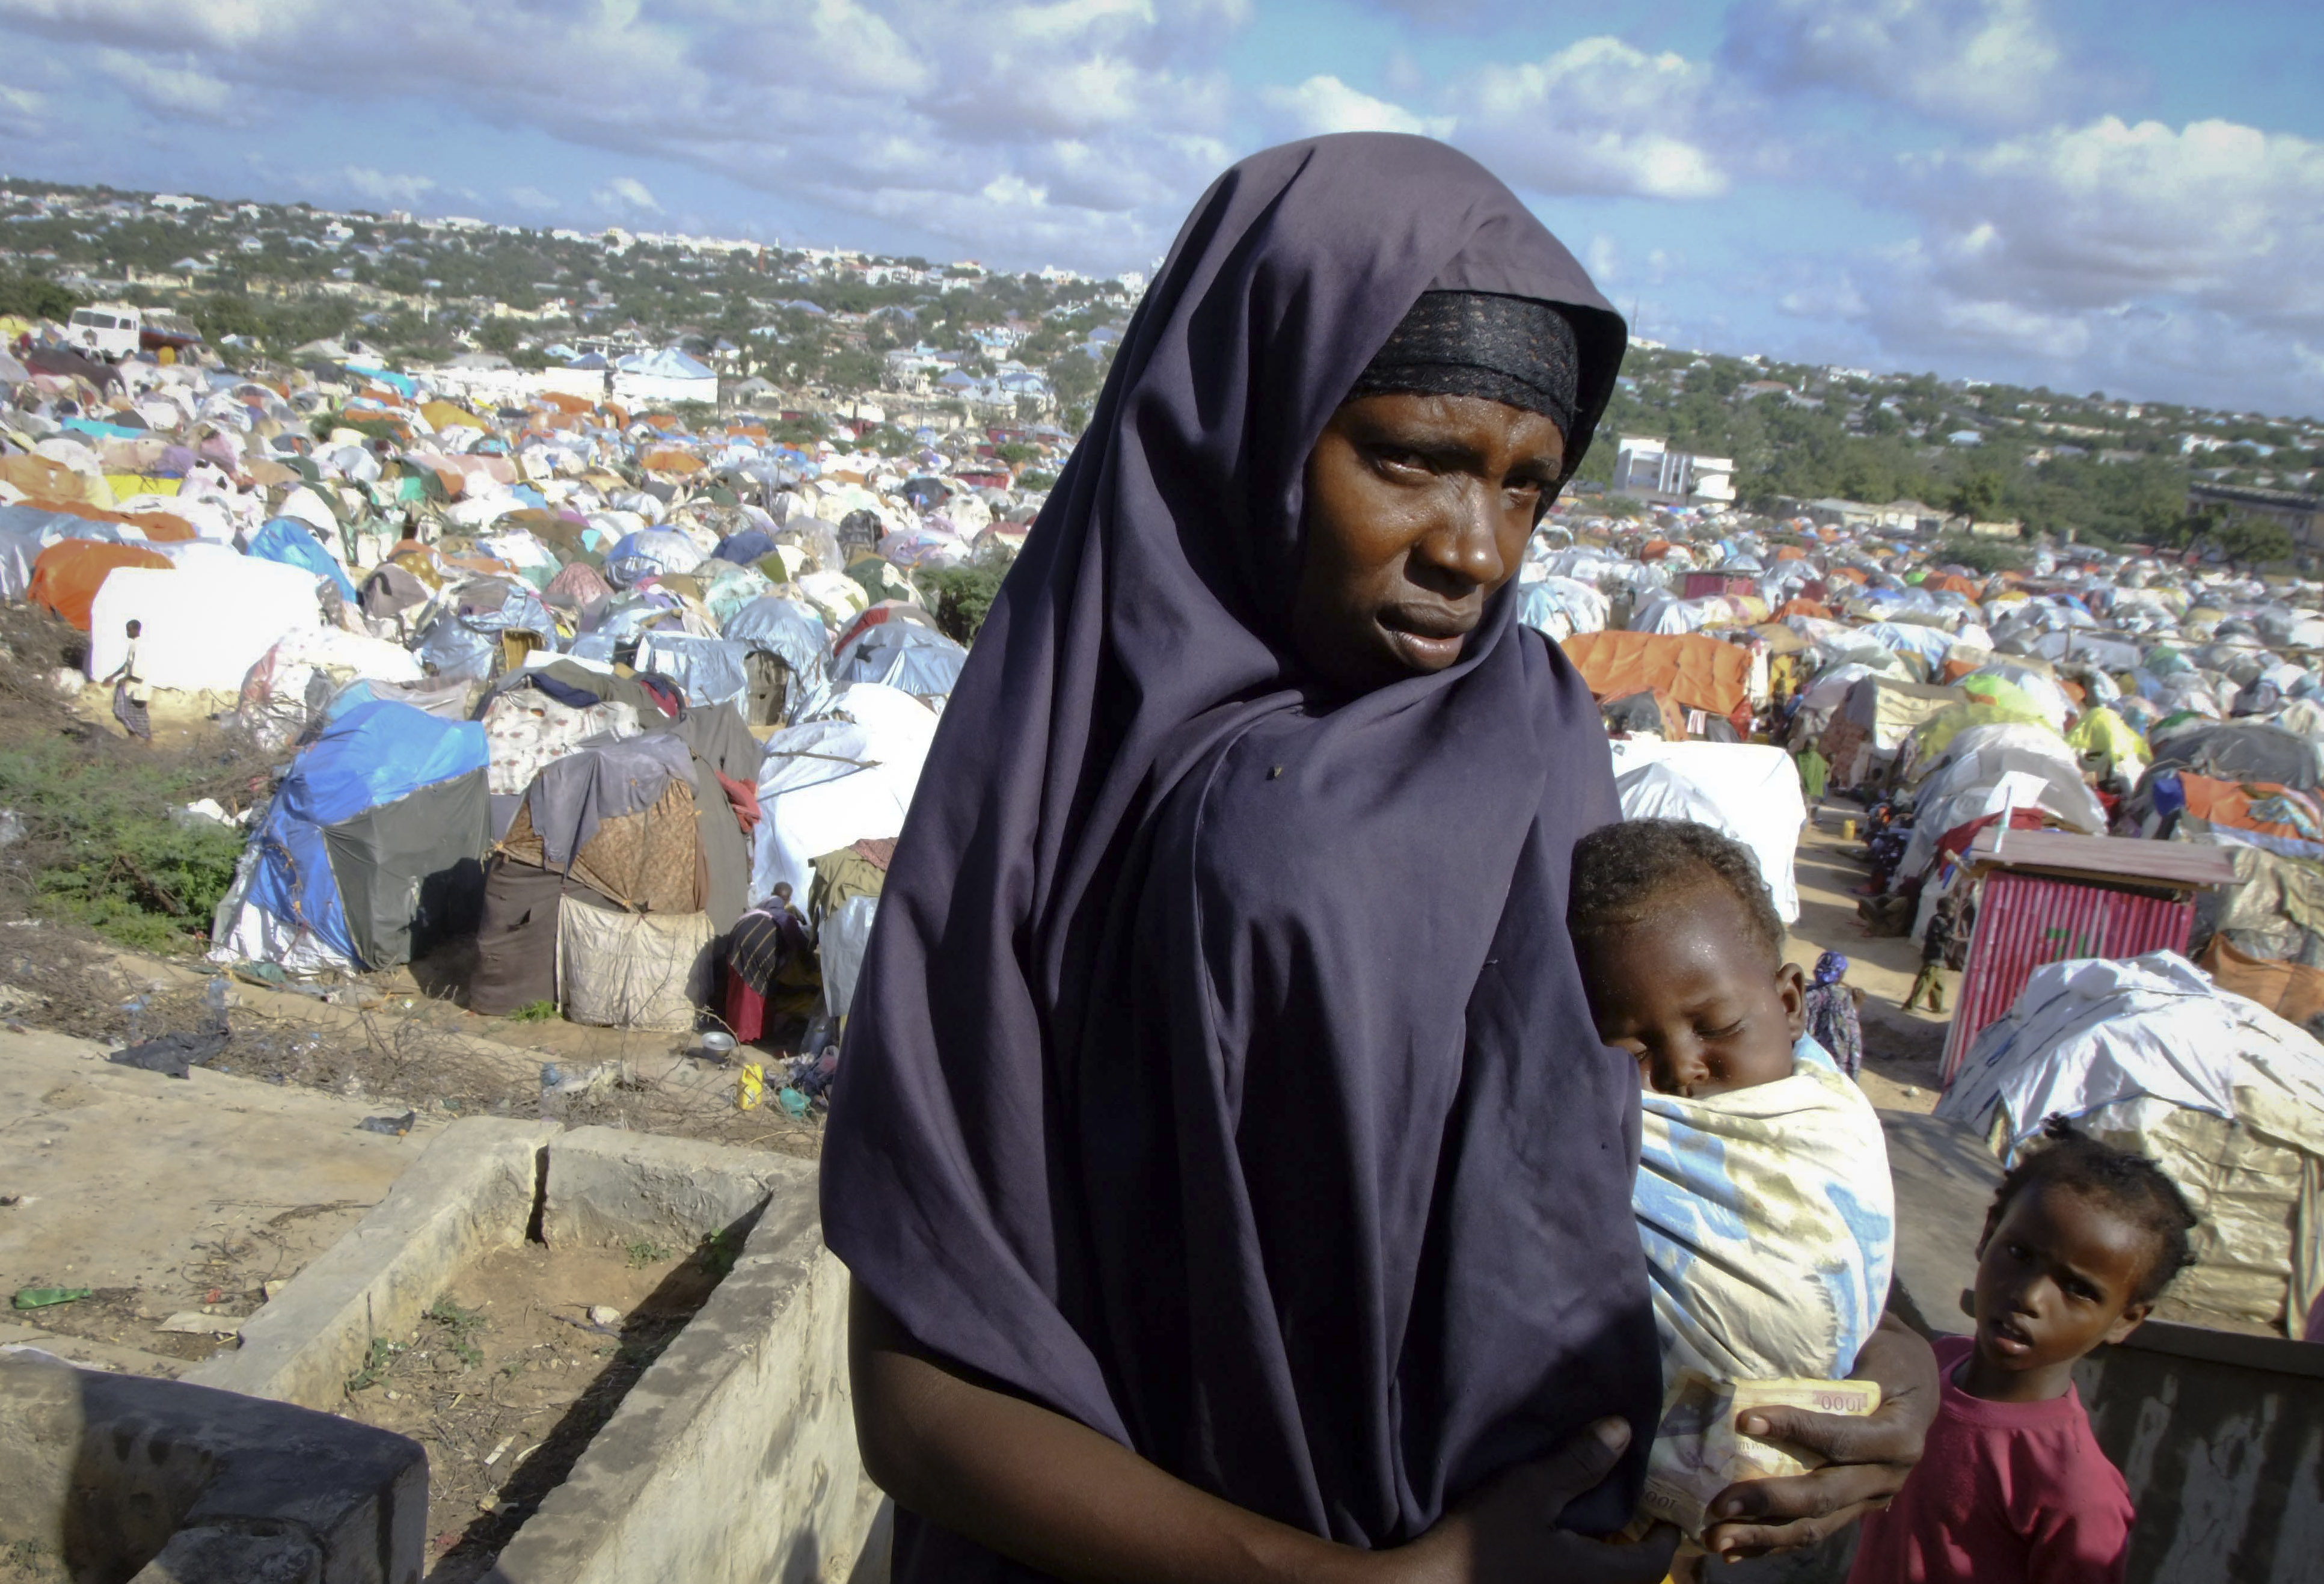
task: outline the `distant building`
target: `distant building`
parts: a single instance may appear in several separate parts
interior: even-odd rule
[[[1625,435],[1618,439],[1612,487],[1618,493],[1713,507],[1728,507],[1735,502],[1733,459],[1671,450],[1663,439]]]
[[[2295,491],[2196,481],[2188,486],[2188,505],[2190,513],[2218,505],[2236,514],[2268,518],[2282,523],[2301,548],[2314,548],[2324,542],[2324,496]]]

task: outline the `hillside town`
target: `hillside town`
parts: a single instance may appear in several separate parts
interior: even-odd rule
[[[0,1286],[14,1295],[0,1340],[123,1381],[177,1381],[263,1398],[268,1438],[357,1435],[366,1462],[311,1546],[349,1555],[361,1524],[394,1568],[304,1575],[435,1579],[761,1576],[703,1556],[790,1555],[789,1578],[881,1577],[892,1509],[862,1465],[847,1407],[844,1279],[811,1212],[852,1012],[899,839],[986,618],[1084,438],[1148,282],[620,229],[594,233],[8,180],[0,189]],[[2322,1511],[2312,1416],[2324,1294],[2324,423],[1631,342],[1588,457],[1526,542],[1506,598],[1597,708],[1623,819],[1706,826],[1748,855],[1835,1073],[1870,1101],[1895,1175],[1893,1316],[1929,1337],[1961,1334],[1994,1186],[2058,1116],[2156,1163],[2202,1220],[2154,1318],[2074,1366],[2078,1391],[2141,1513],[2137,1579],[2249,1579]],[[1851,1540],[1711,1577],[1843,1579]],[[225,1547],[175,1513],[160,1546]]]

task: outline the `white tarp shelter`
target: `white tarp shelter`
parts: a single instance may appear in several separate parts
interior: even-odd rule
[[[1628,739],[1610,742],[1623,817],[1680,819],[1712,826],[1745,843],[1757,856],[1777,911],[1787,926],[1796,921],[1800,911],[1794,858],[1807,815],[1797,771],[1788,753],[1771,745]]]

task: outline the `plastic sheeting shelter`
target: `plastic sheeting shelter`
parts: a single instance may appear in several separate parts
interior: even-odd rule
[[[254,558],[302,567],[315,576],[330,580],[338,589],[343,598],[353,603],[358,593],[345,569],[333,558],[301,520],[280,516],[267,522],[249,541],[249,555]]]
[[[106,578],[92,606],[89,676],[101,678],[121,665],[126,641],[125,622],[136,619],[142,627],[138,650],[140,674],[153,686],[188,691],[210,690],[238,693],[251,668],[285,634],[321,622],[315,579],[301,568],[222,554],[189,559],[173,569],[124,567]]]
[[[217,914],[212,957],[223,961],[248,958],[275,962],[296,972],[349,965],[372,971],[401,963],[435,941],[475,933],[482,895],[482,860],[491,843],[485,735],[475,723],[446,723],[406,704],[381,701],[356,705],[342,714],[292,762]]]
[[[778,882],[788,883],[795,899],[807,896],[814,859],[859,841],[899,835],[936,724],[934,711],[907,694],[876,684],[857,684],[836,692],[830,706],[835,716],[791,727],[770,739],[757,787],[763,818],[753,850],[749,900],[753,906],[772,895]]]
[[[2093,1135],[2153,1157],[2187,1195],[2201,1221],[2193,1237],[2194,1265],[2163,1299],[2165,1317],[2267,1327],[2298,1339],[2324,1286],[2324,1049],[2308,1034],[2246,998],[2221,990],[2176,953],[2158,952],[2126,961],[2062,960],[2036,971],[2005,1018],[1986,1028],[1936,1111],[1987,1134],[2005,1159],[2014,1158],[2052,1114],[2067,1115]]]
[[[1562,645],[1598,701],[1648,691],[1668,695],[1680,707],[1729,717],[1747,707],[1751,657],[1742,647],[1695,634],[1668,635],[1626,631],[1602,631],[1575,635]]]
[[[1795,852],[1807,816],[1798,773],[1788,753],[1775,746],[1631,739],[1610,743],[1624,819],[1676,819],[1709,825],[1741,842],[1754,852],[1777,912],[1786,925],[1796,922],[1800,909],[1794,870]]]
[[[924,699],[949,696],[966,660],[966,650],[941,633],[908,621],[889,621],[862,630],[839,649],[830,672],[835,685],[865,682],[882,684]]]

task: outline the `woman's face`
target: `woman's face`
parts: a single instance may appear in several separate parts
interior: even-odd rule
[[[1360,692],[1456,663],[1489,599],[1518,568],[1525,544],[1563,471],[1563,437],[1549,418],[1486,399],[1447,395],[1379,394],[1343,403],[1326,426],[1306,465],[1304,561],[1293,607],[1292,638],[1303,659],[1327,681]]]

